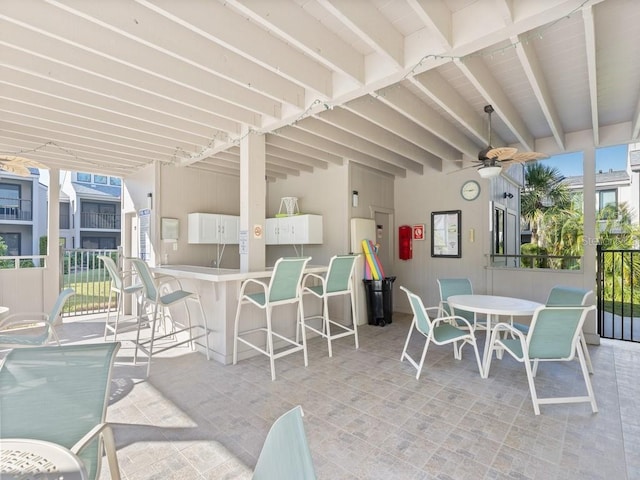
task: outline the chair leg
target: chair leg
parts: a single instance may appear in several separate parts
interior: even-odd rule
[[[149,340],[148,355],[147,372],[146,374],[147,378],[150,374],[150,371],[153,352],[153,348],[155,339],[155,333],[157,318],[159,310],[159,306],[157,302],[154,307],[150,342]]]
[[[204,310],[199,296],[195,297],[199,307],[199,308],[203,324],[205,342],[206,354],[207,360],[210,360],[209,337],[209,331],[207,326],[207,322]]]
[[[523,360],[529,385],[531,397],[533,405],[535,415],[540,415],[540,411],[538,399],[534,381],[534,374],[532,370],[531,363],[526,355]]]
[[[111,427],[107,425],[102,431],[102,435],[104,446],[109,468],[110,478],[113,480],[119,480],[121,479],[117,457],[116,450],[116,445],[113,433]]]
[[[237,362],[237,354],[239,326],[239,318],[242,305],[242,299],[239,299],[234,325],[234,334],[233,357],[233,364],[235,365]]]
[[[304,309],[301,297],[298,302],[298,311],[300,322],[302,326],[302,342],[303,348],[304,366],[307,367],[308,365],[308,356],[306,340],[306,331],[304,317]]]
[[[587,344],[583,333],[580,336],[580,340],[581,344],[584,354],[587,367],[590,374],[594,373],[593,367],[590,356]]]
[[[355,341],[355,349],[359,349],[358,329],[357,324],[356,305],[354,291],[352,287],[350,295],[352,315],[353,322],[353,326]]]
[[[124,294],[122,293],[117,293],[116,296],[116,318],[115,323],[113,327],[114,333],[114,337],[113,341],[115,342],[117,339],[117,333],[120,320],[121,312],[124,306],[123,304],[123,300]]]
[[[408,332],[406,340],[403,349],[400,361],[402,362],[407,355],[406,353],[408,345],[410,341],[411,335],[416,324],[416,320],[414,316],[412,323]]]
[[[107,306],[107,314],[105,323],[104,336],[104,342],[105,340],[106,342],[109,329],[109,325],[111,308],[110,308],[113,291],[113,290],[110,289],[109,294]]]
[[[332,357],[332,350],[330,322],[328,316],[329,316],[328,299],[325,293],[323,298],[322,311],[323,330],[327,338],[328,348],[329,357]]]
[[[275,371],[275,365],[273,341],[271,319],[272,307],[268,306],[266,309],[267,338],[267,350],[270,361],[271,377],[273,382],[276,378]]]
[[[424,363],[431,338],[431,332],[427,337],[426,339],[424,348],[421,357],[417,370],[416,379],[419,379],[420,374]]]
[[[576,348],[581,369],[587,390],[591,405],[593,413],[597,413],[598,409],[594,393],[590,379],[590,375],[588,369],[588,363],[586,360],[586,356],[583,351],[583,346],[582,348],[579,344]]]

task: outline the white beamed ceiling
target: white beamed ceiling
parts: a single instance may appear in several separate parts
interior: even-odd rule
[[[245,135],[266,134],[267,176],[271,181],[352,160],[395,176],[424,175],[468,167],[488,141],[487,104],[494,106],[492,144],[556,153],[568,151],[567,135],[586,132],[593,146],[638,141],[640,130],[640,57],[634,50],[640,43],[640,2],[634,0],[362,0],[3,0],[0,4],[0,153],[24,156],[56,168],[125,176],[155,161],[239,176],[239,145]]]

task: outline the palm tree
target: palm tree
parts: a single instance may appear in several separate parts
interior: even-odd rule
[[[541,246],[541,226],[544,222],[544,217],[554,216],[569,210],[571,206],[570,196],[568,188],[563,182],[564,178],[558,169],[539,162],[526,164],[525,171],[525,186],[521,198],[521,217],[530,224],[531,232],[531,243]]]

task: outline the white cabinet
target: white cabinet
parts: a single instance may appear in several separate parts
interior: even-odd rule
[[[232,215],[204,213],[190,213],[188,216],[188,243],[195,244],[239,244],[239,217]]]
[[[267,245],[288,244],[321,244],[323,240],[322,215],[305,214],[285,217],[269,218],[266,219],[266,232],[265,241]]]

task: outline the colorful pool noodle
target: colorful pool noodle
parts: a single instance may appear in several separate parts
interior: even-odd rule
[[[380,280],[384,279],[384,273],[381,266],[380,262],[375,251],[374,243],[369,240],[363,240],[362,243],[363,250],[366,258],[365,275],[367,274],[366,268],[368,267],[370,271],[373,280]]]

